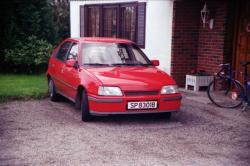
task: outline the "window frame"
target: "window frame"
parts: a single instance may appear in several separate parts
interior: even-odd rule
[[[119,36],[122,36],[122,28],[125,32],[125,28],[124,24],[122,27],[122,19],[121,21],[122,17],[122,10],[123,10],[122,8],[130,7],[134,7],[135,9],[135,35],[134,33],[135,37],[134,42],[137,43],[137,39],[138,31],[137,33],[138,27],[137,29],[138,23],[138,3],[121,3],[119,10],[120,12],[119,14],[120,18],[120,22],[119,24],[120,28],[120,32]]]
[[[109,8],[116,9],[116,17],[117,15],[116,22],[116,36],[119,37],[120,35],[120,25],[119,27],[120,23],[120,6],[117,4],[103,4],[101,8],[101,13],[100,22],[101,26],[100,31],[100,35],[104,36],[104,32],[105,34],[104,29],[105,29],[104,26],[105,22],[104,24],[104,18],[105,12],[104,14],[105,9],[111,9]]]
[[[117,29],[116,35],[117,33],[117,38],[122,38],[122,29],[126,28],[122,26],[122,8],[129,6],[130,7],[134,7],[135,9],[135,36],[133,42],[137,43],[137,45],[141,48],[145,48],[145,44],[146,36],[145,37],[146,31],[146,2],[123,2],[119,3],[113,3],[95,4],[91,4],[81,5],[80,8],[80,37],[92,37],[88,34],[90,33],[89,26],[89,9],[95,7],[99,7],[100,12],[99,23],[100,23],[99,28],[99,32],[100,36],[98,37],[107,37],[105,36],[104,35],[104,12],[105,8],[116,8],[117,16],[117,25],[116,29]],[[139,25],[138,20],[139,22],[139,15],[140,17],[142,13],[138,13],[143,11],[143,25]],[[141,32],[141,27],[143,30],[142,29],[143,33],[139,33],[139,29]],[[140,8],[140,7],[144,7],[145,8]],[[144,36],[139,36],[142,35]]]
[[[59,47],[55,57],[56,59],[64,63],[65,63],[66,60],[68,56],[69,50],[71,49],[72,45],[73,42],[71,41],[66,41],[62,43]],[[65,43],[69,43],[69,47],[65,55],[64,59],[62,59],[58,58],[59,53],[62,47]]]
[[[68,59],[71,51],[74,45],[75,46],[76,44],[77,48],[77,54],[76,58],[78,58],[73,60],[78,61],[79,52],[79,48],[80,46],[79,42],[71,42],[70,48],[69,49],[66,55],[66,60],[64,61],[70,60]]]

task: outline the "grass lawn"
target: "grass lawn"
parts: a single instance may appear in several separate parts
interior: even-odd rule
[[[39,99],[45,97],[47,94],[47,83],[46,76],[44,75],[28,75],[8,74],[0,74],[0,102],[2,102],[15,99],[32,99],[30,98]]]

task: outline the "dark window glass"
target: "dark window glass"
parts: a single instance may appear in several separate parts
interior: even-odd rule
[[[104,33],[103,31],[105,37],[119,37],[117,36],[118,30],[117,20],[118,8],[116,7],[108,7],[103,9],[104,10],[103,13],[104,13],[103,18],[103,22],[104,26],[103,29]]]
[[[65,61],[67,54],[68,51],[70,47],[71,43],[72,42],[66,42],[62,44],[58,52],[56,57],[60,60]]]
[[[137,43],[140,47],[144,47],[145,43],[145,24],[146,18],[145,20],[146,10],[146,2],[141,2],[137,3],[133,2],[133,3],[110,4],[94,5],[89,5],[81,6],[80,11],[81,18],[80,25],[81,30],[80,31],[81,37],[85,36],[86,37],[108,37],[123,38],[131,40]]]
[[[121,38],[129,39],[130,40],[135,41],[136,29],[136,7],[134,6],[126,6],[121,8]]]
[[[89,8],[88,9],[88,36],[95,37],[99,37],[100,35],[100,7],[91,7]]]

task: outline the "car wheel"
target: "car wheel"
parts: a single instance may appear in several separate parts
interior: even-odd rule
[[[52,79],[49,79],[48,88],[49,96],[51,101],[58,101],[59,97],[57,93],[56,92],[54,83]]]
[[[80,110],[81,108],[81,104],[82,100],[81,99],[82,95],[82,91],[78,91],[76,97],[75,104],[75,108],[76,110]]]
[[[89,112],[89,106],[88,99],[86,91],[83,90],[82,92],[81,103],[82,120],[82,121],[86,122],[91,120],[91,116]]]

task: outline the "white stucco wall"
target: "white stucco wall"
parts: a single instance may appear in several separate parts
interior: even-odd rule
[[[145,52],[150,59],[159,59],[160,61],[160,67],[165,71],[170,74],[171,58],[171,52],[172,30],[173,8],[173,1],[167,0],[148,0],[147,2],[146,15],[146,43],[144,52]]]
[[[168,73],[170,73],[171,57],[171,52],[172,30],[173,8],[173,0],[137,0],[137,1],[142,2],[147,2],[146,15],[146,28],[145,49],[142,49],[150,59],[156,59],[160,60],[160,68],[161,68]],[[80,1],[70,1],[70,25],[71,37],[80,37],[80,5],[91,4],[109,3],[130,2],[135,2],[136,0],[84,0]]]

